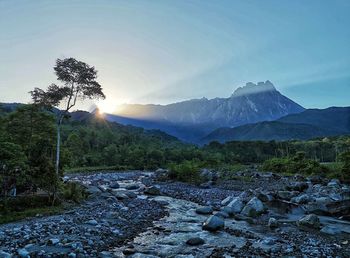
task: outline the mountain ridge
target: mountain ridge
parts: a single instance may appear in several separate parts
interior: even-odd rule
[[[211,131],[221,127],[235,127],[246,124],[263,121],[272,121],[289,114],[303,112],[304,108],[280,93],[269,80],[255,84],[249,81],[245,86],[236,89],[230,97],[226,98],[217,98],[209,99],[205,98],[188,100],[166,105],[159,105],[149,104],[145,105],[137,104],[126,104],[121,107],[120,111],[114,114],[108,114],[108,119],[118,122],[134,124],[149,129],[159,129],[171,134],[185,141],[194,142],[203,137]]]

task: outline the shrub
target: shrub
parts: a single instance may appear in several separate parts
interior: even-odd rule
[[[185,161],[177,165],[173,164],[170,165],[169,170],[169,178],[184,182],[192,183],[194,184],[198,184],[201,182],[200,171],[200,164],[194,161]]]
[[[75,182],[68,182],[63,185],[63,191],[62,191],[64,199],[73,201],[77,203],[81,202],[83,200],[87,197],[87,194],[83,186]]]
[[[296,155],[290,158],[285,157],[283,158],[274,158],[267,160],[263,163],[262,169],[266,171],[270,171],[274,172],[291,174],[298,173],[309,175],[315,174],[322,175],[326,174],[330,170],[328,168],[322,165],[318,162],[310,159],[306,159],[304,153],[297,153]]]

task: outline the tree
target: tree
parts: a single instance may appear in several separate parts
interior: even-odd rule
[[[105,98],[101,85],[96,81],[97,77],[97,70],[85,63],[72,58],[67,58],[65,59],[57,59],[54,68],[55,73],[57,76],[57,80],[63,84],[61,85],[51,84],[46,91],[39,88],[36,88],[32,91],[30,93],[32,97],[34,104],[42,105],[49,108],[55,107],[59,109],[56,113],[57,117],[57,132],[56,155],[56,163],[55,167],[57,176],[59,173],[60,157],[61,127],[64,117],[68,116],[70,109],[76,105],[77,101],[83,100],[87,98],[90,99],[96,99]]]

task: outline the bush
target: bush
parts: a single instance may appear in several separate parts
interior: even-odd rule
[[[194,161],[185,161],[177,165],[173,164],[170,165],[169,170],[169,178],[172,179],[184,182],[192,183],[193,184],[197,184],[201,183],[200,170],[200,164]]]
[[[319,175],[323,175],[330,171],[329,169],[318,162],[310,159],[305,159],[304,153],[297,153],[296,155],[290,158],[285,157],[283,158],[274,158],[267,160],[263,163],[262,169],[266,171],[270,171],[279,173],[283,173],[292,174],[299,173],[309,175],[315,174]]]
[[[81,185],[75,182],[68,182],[63,185],[63,191],[62,191],[64,199],[73,201],[77,203],[78,203],[87,198],[88,194],[86,193],[85,188]]]

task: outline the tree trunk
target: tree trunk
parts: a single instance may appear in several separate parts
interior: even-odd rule
[[[56,153],[56,172],[57,176],[59,176],[59,172],[60,156],[60,141],[61,143],[60,136],[60,130],[63,117],[63,115],[60,115],[58,120],[57,129],[57,136]]]

